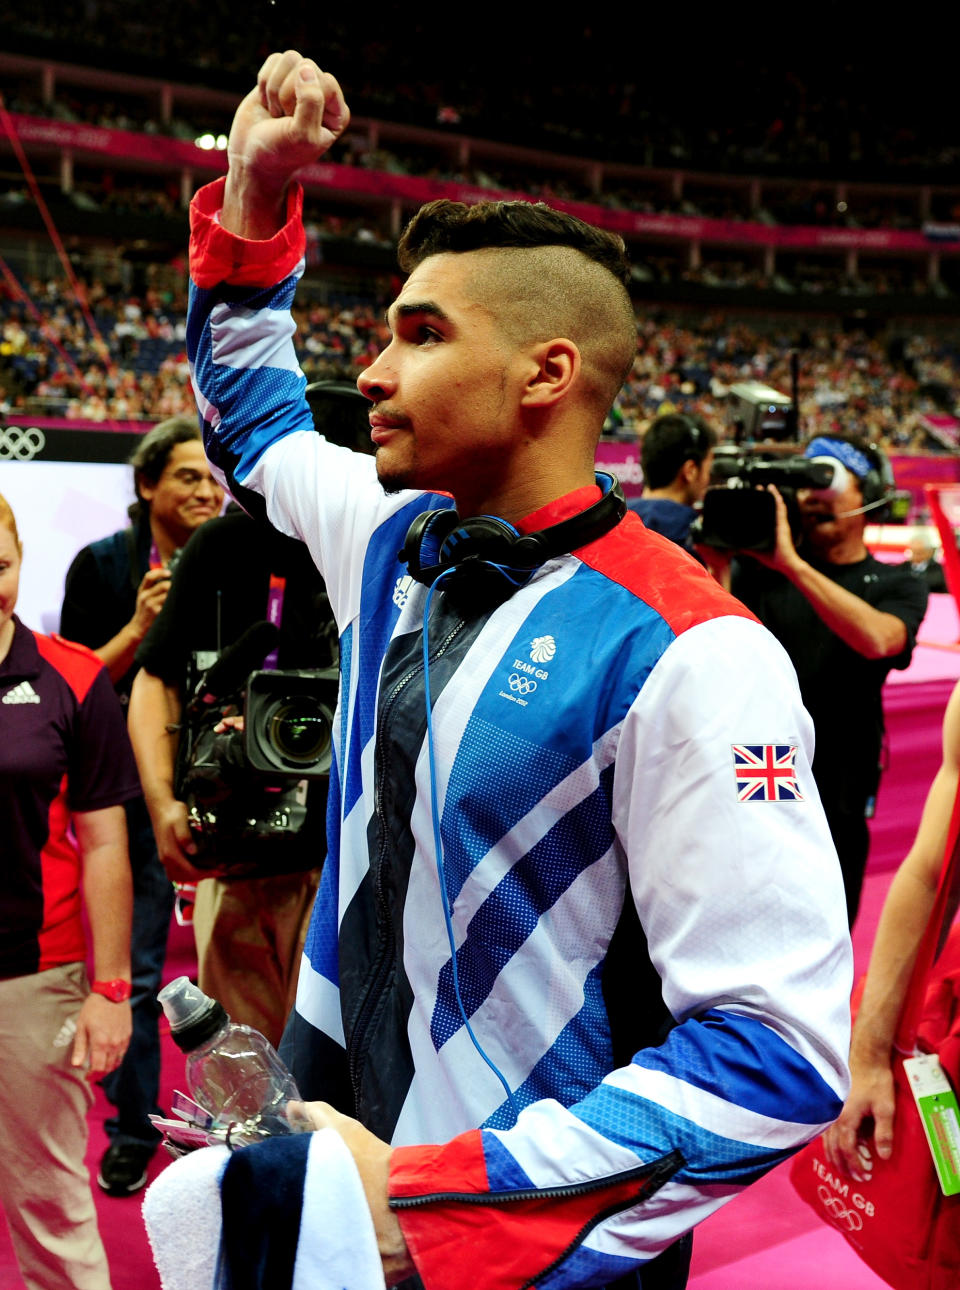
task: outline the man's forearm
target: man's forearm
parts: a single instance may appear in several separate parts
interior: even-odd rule
[[[898,1022],[919,946],[934,903],[948,828],[958,784],[956,763],[942,766],[930,789],[915,842],[894,878],[883,908],[870,960],[864,992],[854,1028],[851,1050],[853,1058],[868,1061],[889,1061]]]
[[[173,800],[176,753],[178,742],[177,735],[167,728],[179,723],[181,708],[178,690],[142,668],[135,679],[130,699],[129,714],[129,732],[146,801],[152,813],[157,805],[166,804]]]
[[[93,650],[106,667],[111,680],[115,684],[124,676],[133,664],[136,652],[142,638],[135,633],[132,623],[128,623],[110,640]]]
[[[903,620],[894,615],[875,608],[858,596],[839,585],[798,556],[786,566],[781,567],[781,571],[813,606],[826,626],[858,653],[867,658],[876,659],[891,657],[900,653],[907,645],[907,629]]]
[[[895,877],[890,889],[872,953],[866,986],[854,1027],[851,1049],[852,1056],[868,1060],[889,1060],[900,1014],[919,946],[933,902],[935,891],[904,865]]]
[[[224,202],[220,217],[221,224],[228,231],[247,240],[269,240],[285,225],[287,213],[287,186],[265,185],[238,162],[231,162],[224,190]]]

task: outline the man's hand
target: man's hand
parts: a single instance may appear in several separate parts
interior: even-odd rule
[[[830,1162],[859,1182],[872,1172],[872,1158],[868,1142],[872,1138],[878,1158],[890,1159],[893,1143],[894,1101],[894,1084],[890,1061],[861,1062],[851,1057],[852,1088],[841,1115],[825,1134],[825,1150]],[[864,1122],[873,1119],[873,1134],[864,1134]]]
[[[758,552],[754,551],[742,552],[764,565],[782,573],[787,574],[801,564],[802,560],[796,549],[789,521],[786,504],[779,490],[772,484],[766,487],[775,499],[775,542],[773,550],[769,552]]]
[[[372,1216],[386,1282],[393,1285],[415,1272],[398,1220],[388,1204],[388,1179],[392,1150],[389,1144],[378,1138],[356,1120],[340,1113],[325,1102],[290,1103],[291,1115],[315,1129],[331,1127],[340,1134],[354,1158]]]
[[[170,587],[171,576],[169,570],[163,566],[146,570],[138,588],[134,615],[130,623],[138,640],[142,641],[152,626],[162,607]]]
[[[208,875],[191,864],[191,857],[196,855],[197,847],[190,830],[186,805],[173,797],[162,804],[150,803],[151,817],[159,859],[171,881],[183,883],[196,883]]]
[[[77,1028],[70,1064],[75,1067],[87,1067],[87,1078],[93,1080],[117,1068],[120,1064],[126,1051],[132,1031],[132,1017],[130,1003],[114,1003],[98,994],[91,993],[87,997],[77,1017]]]
[[[257,86],[242,101],[235,114],[228,143],[229,169],[220,220],[225,228],[241,236],[261,240],[272,236],[285,222],[284,200],[287,187],[296,171],[320,159],[349,124],[350,114],[337,80],[294,50],[271,54],[260,69]]]

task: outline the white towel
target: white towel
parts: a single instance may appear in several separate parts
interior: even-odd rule
[[[335,1129],[312,1132],[304,1178],[301,1220],[291,1290],[386,1290],[372,1219],[353,1158]],[[148,1189],[144,1197],[143,1215],[163,1290],[216,1290],[222,1229],[220,1182],[231,1152],[218,1146],[197,1150],[170,1164]],[[256,1153],[257,1147],[242,1149]]]
[[[142,1210],[148,1236],[163,1290],[212,1290],[215,1286],[222,1227],[219,1183],[230,1156],[230,1150],[223,1145],[197,1149],[172,1162],[145,1191]]]

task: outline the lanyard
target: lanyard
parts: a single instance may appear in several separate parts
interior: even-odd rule
[[[271,572],[267,600],[267,620],[280,629],[282,618],[286,579]],[[278,647],[275,647],[265,659],[263,664],[264,670],[276,670],[278,661]]]

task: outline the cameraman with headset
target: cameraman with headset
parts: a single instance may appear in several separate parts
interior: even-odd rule
[[[853,435],[815,437],[805,448],[805,458],[833,458],[845,468],[830,496],[809,489],[798,494],[799,541],[796,545],[785,501],[777,489],[770,485],[776,504],[776,541],[770,553],[751,551],[734,562],[730,587],[784,645],[797,671],[803,701],[814,722],[816,738],[813,771],[841,863],[850,926],[856,917],[869,846],[868,818],[872,817],[880,778],[883,735],[882,688],[890,669],[906,669],[926,607],[927,587],[907,569],[875,560],[864,543],[866,519],[880,515],[894,489],[889,463],[880,449]]]

